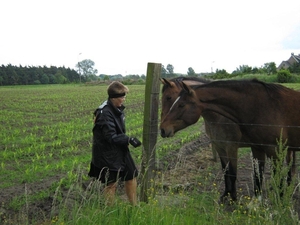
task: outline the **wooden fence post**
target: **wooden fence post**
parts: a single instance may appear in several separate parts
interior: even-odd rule
[[[155,163],[155,150],[158,132],[158,113],[159,103],[160,83],[159,79],[161,75],[161,64],[155,63],[148,63],[147,70],[146,82],[145,93],[144,116],[143,131],[143,148],[141,168],[141,175],[142,179],[140,196],[140,200],[144,202],[148,202],[149,195],[154,195],[154,192],[150,192],[151,182],[154,178],[156,166]]]

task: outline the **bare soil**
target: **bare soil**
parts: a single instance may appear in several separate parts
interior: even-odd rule
[[[198,192],[210,190],[215,184],[221,194],[224,189],[223,175],[220,162],[213,161],[213,157],[208,137],[204,134],[198,140],[185,144],[179,149],[165,156],[158,164],[158,174],[157,178],[162,184],[163,189],[183,189],[186,191],[195,191],[196,187]],[[16,196],[24,195],[25,192],[29,194],[49,188],[53,183],[61,179],[65,175],[61,174],[39,183],[17,185],[0,191],[0,224],[24,224],[24,221],[29,221],[33,218],[42,222],[38,224],[51,224],[50,218],[53,216],[53,210],[55,193],[51,193],[48,197],[38,201],[29,202],[19,211],[14,211],[7,206],[13,199]],[[238,162],[237,188],[238,192],[238,198],[242,196],[253,196],[252,167],[250,152],[239,157]],[[295,202],[295,209],[300,216],[300,197],[299,188],[294,196]],[[90,181],[84,181],[82,185],[83,190],[87,187]],[[122,185],[121,184],[118,191],[119,195],[124,195]],[[267,170],[264,175],[266,180],[270,176],[270,172]],[[68,196],[68,190],[62,190],[64,196]],[[208,182],[201,182],[208,177]],[[71,197],[69,201],[75,201]],[[299,171],[296,176],[299,177]]]

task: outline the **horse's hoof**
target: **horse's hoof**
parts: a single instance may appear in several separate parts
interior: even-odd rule
[[[231,203],[236,201],[237,199],[237,197],[235,196],[231,196],[228,194],[226,195],[222,195],[219,200],[218,202],[219,204],[223,204],[227,203],[231,204]]]

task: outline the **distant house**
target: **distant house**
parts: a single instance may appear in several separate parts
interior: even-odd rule
[[[278,66],[277,70],[284,69],[286,69],[293,65],[295,63],[300,63],[300,54],[296,55],[293,54],[295,53],[291,53],[291,54],[290,58],[286,61],[282,61],[280,65]]]

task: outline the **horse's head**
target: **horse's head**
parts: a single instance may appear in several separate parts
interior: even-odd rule
[[[160,126],[161,132],[161,137],[171,137],[178,131],[187,127],[188,126],[197,122],[200,116],[200,112],[198,114],[196,105],[197,101],[197,97],[193,89],[187,85],[188,81],[180,81],[176,82],[163,79],[161,80],[164,86],[163,85],[162,101],[161,122]],[[196,83],[200,85],[200,82]]]
[[[169,80],[162,78],[161,81],[163,83],[162,94],[163,94],[162,99],[161,119],[161,122],[167,114],[172,105],[178,96],[182,89],[178,82],[171,80]]]

